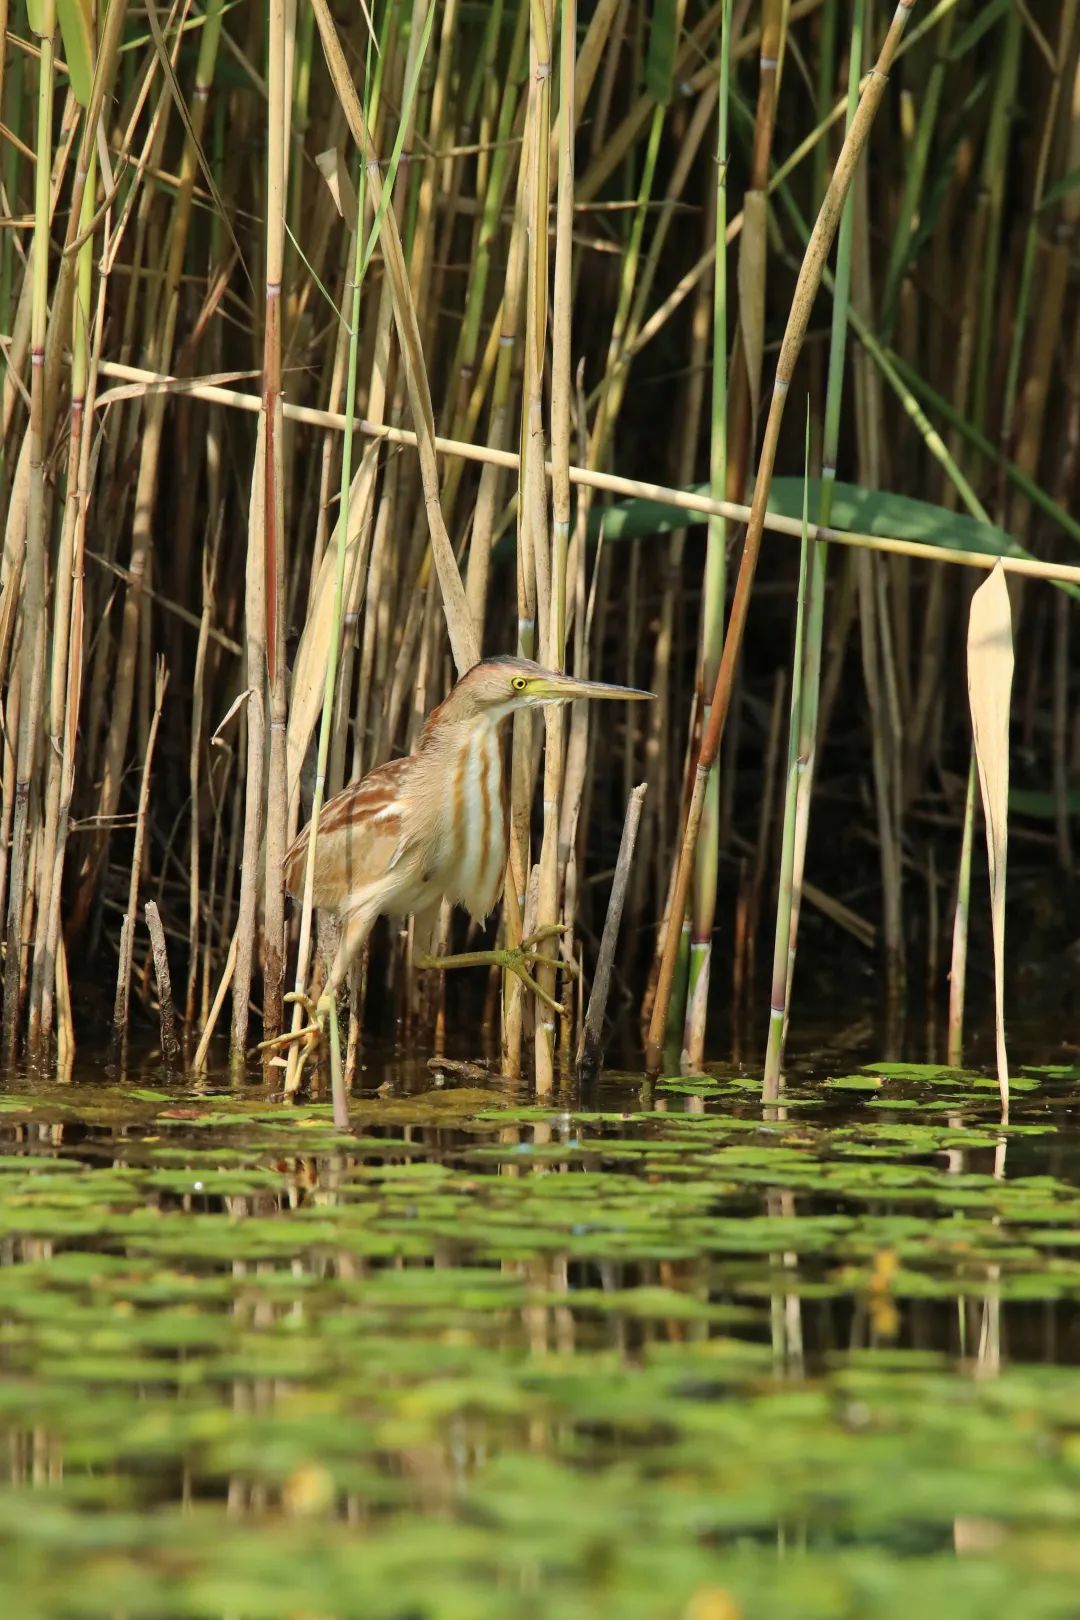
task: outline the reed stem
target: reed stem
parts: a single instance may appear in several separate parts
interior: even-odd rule
[[[765,511],[790,379],[804,340],[813,303],[848,190],[888,82],[889,69],[915,0],[900,0],[840,154],[802,264],[779,357],[745,542],[708,724],[705,729],[681,845],[674,894],[646,1047],[649,1072],[658,1072],[678,946],[677,921],[683,914],[710,769],[716,758],[730,702],[736,664],[741,647],[764,526]]]

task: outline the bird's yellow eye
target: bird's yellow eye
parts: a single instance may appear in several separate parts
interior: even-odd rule
[[[513,678],[511,683],[514,690],[521,692],[525,691],[528,685],[528,679],[522,676],[518,676]]]

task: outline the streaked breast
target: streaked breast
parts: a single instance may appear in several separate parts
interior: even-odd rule
[[[503,794],[503,766],[498,734],[493,726],[461,746],[453,758],[445,808],[449,821],[446,843],[447,861],[444,877],[445,892],[449,898],[464,905],[477,921],[485,917],[494,906],[501,885],[506,859],[506,833]]]

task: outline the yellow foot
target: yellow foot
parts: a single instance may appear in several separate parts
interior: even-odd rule
[[[271,1065],[286,1068],[286,1095],[293,1095],[300,1087],[304,1067],[309,1057],[317,1051],[332,1009],[336,1012],[336,999],[331,992],[324,992],[317,1003],[301,991],[287,992],[283,999],[306,1012],[308,1021],[259,1044],[259,1052],[271,1054],[267,1059]]]
[[[529,969],[532,964],[543,963],[560,971],[574,972],[573,964],[562,959],[547,957],[538,947],[563,934],[567,925],[555,924],[542,927],[516,946],[469,952],[443,957],[420,956],[415,960],[418,968],[442,971],[453,968],[479,966],[495,966],[512,973],[549,1009],[561,1015],[565,1009],[537,981]]]
[[[344,1085],[335,989],[327,987],[316,1002],[302,992],[294,991],[286,994],[284,1000],[306,1011],[309,1021],[260,1044],[260,1051],[275,1053],[268,1062],[286,1068],[285,1095],[292,1098],[300,1088],[304,1066],[311,1053],[318,1050],[321,1036],[329,1028],[331,1083],[334,1125],[343,1131],[349,1128],[348,1103]],[[289,1053],[284,1060],[275,1054],[285,1050]]]

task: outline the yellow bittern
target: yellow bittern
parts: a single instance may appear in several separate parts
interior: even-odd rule
[[[500,741],[500,724],[517,710],[583,698],[646,699],[655,695],[637,689],[577,679],[524,659],[498,656],[471,667],[427,719],[413,754],[385,763],[328,800],[319,818],[315,857],[313,904],[336,912],[342,922],[340,942],[316,1016],[327,1012],[379,916],[432,918],[443,899],[463,905],[478,922],[488,916],[500,894],[507,861],[508,802]],[[516,949],[423,961],[426,966],[465,966],[487,961],[514,969],[536,989],[524,963],[535,959],[535,945],[559,930],[548,929]],[[303,895],[310,825],[298,835],[285,857],[287,889],[297,898]]]

